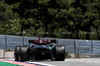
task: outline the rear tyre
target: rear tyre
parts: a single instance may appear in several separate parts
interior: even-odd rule
[[[54,48],[54,53],[55,61],[64,61],[65,59],[65,47],[62,45],[56,45]]]
[[[20,53],[20,61],[29,61],[30,59],[30,50],[28,46],[21,46],[21,47],[20,51],[21,49]]]
[[[15,60],[15,61],[19,61],[20,51],[20,47],[22,46],[16,46],[15,49],[15,54],[14,52]]]

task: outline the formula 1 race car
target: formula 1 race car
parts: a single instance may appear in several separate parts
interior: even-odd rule
[[[29,46],[17,46],[15,47],[15,51],[14,55],[15,57],[15,61],[25,61],[34,60],[32,59],[37,60],[42,60],[49,59],[57,61],[64,61],[65,59],[65,47],[62,45],[58,45],[56,44],[56,40],[50,39],[37,39],[33,40],[29,40]]]

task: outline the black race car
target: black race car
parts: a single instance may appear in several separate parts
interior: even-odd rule
[[[64,61],[65,59],[65,47],[62,45],[58,45],[56,44],[56,40],[50,39],[38,39],[34,40],[29,40],[29,46],[17,46],[15,47],[15,51],[14,55],[15,57],[15,61],[22,61],[37,60],[42,60],[49,59],[57,61]]]

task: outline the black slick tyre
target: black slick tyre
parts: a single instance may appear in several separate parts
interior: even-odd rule
[[[62,45],[56,45],[54,48],[54,53],[55,61],[64,61],[65,59],[65,47]]]
[[[21,46],[20,51],[20,61],[29,61],[30,59],[30,50],[28,46]]]
[[[14,52],[15,60],[15,61],[19,61],[20,51],[20,47],[22,46],[16,46],[15,49],[15,54]]]

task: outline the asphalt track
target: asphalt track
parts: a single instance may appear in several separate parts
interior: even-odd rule
[[[100,66],[100,58],[69,58],[65,59],[65,61],[53,61],[49,60],[39,61],[29,61],[23,62],[21,63],[26,63],[34,65],[43,66]],[[9,59],[7,60],[14,61],[14,59],[13,59]]]
[[[64,61],[37,61],[40,63],[49,64],[57,66],[100,66],[100,58],[74,58],[70,59],[71,58],[67,59]]]

